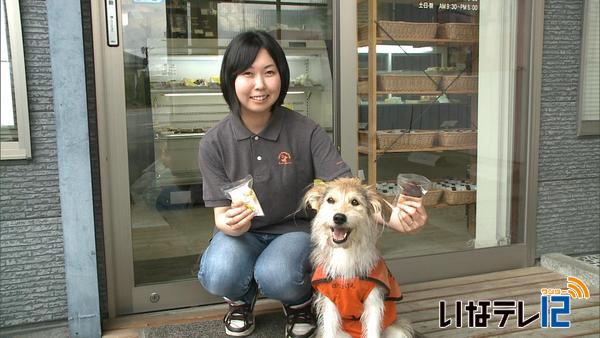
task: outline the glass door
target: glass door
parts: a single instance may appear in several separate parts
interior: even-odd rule
[[[207,294],[196,279],[198,259],[210,240],[213,230],[213,210],[205,207],[202,198],[202,180],[197,161],[198,145],[206,131],[230,112],[221,94],[219,73],[223,53],[229,42],[237,33],[250,29],[261,29],[269,32],[278,39],[288,58],[291,82],[284,105],[313,119],[333,136],[332,35],[331,1],[323,0],[303,1],[244,1],[122,0],[118,9],[119,47],[109,46],[102,41],[106,61],[104,67],[105,89],[117,103],[109,100],[105,112],[109,161],[109,175],[112,240],[116,313],[122,314],[218,302],[222,300]]]
[[[524,223],[526,213],[523,207],[526,183],[526,145],[530,95],[529,83],[531,68],[529,61],[531,36],[531,10],[529,2],[481,0],[457,2],[404,0],[357,0],[358,106],[359,172],[392,203],[404,194],[415,195],[410,188],[416,186],[429,215],[428,223],[419,234],[408,236],[386,229],[381,242],[382,251],[404,283],[491,271],[491,265],[508,268],[528,265]],[[422,180],[402,174],[418,174]],[[466,259],[474,264],[464,264]]]

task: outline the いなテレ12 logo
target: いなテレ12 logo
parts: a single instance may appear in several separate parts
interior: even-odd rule
[[[505,328],[510,317],[516,317],[517,328],[524,328],[539,320],[541,328],[571,328],[570,320],[564,317],[571,313],[571,304],[573,299],[590,299],[590,293],[588,288],[582,280],[576,277],[568,276],[566,288],[540,288],[540,310],[528,315],[526,314],[525,301],[521,300],[500,299],[496,300],[456,300],[454,305],[454,317],[447,317],[447,305],[445,300],[439,300],[439,328],[446,328],[453,326],[457,328],[463,327],[474,328],[487,328],[493,318],[498,319],[497,328]],[[466,320],[463,324],[463,314]]]
[[[588,288],[584,282],[577,277],[569,276],[567,279],[567,289],[543,288],[540,290],[541,294],[540,307],[540,325],[544,328],[567,328],[571,327],[570,320],[562,320],[558,316],[571,314],[571,299],[590,299],[590,293]]]

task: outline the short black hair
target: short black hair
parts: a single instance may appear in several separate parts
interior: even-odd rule
[[[220,86],[225,100],[229,106],[232,112],[239,115],[241,107],[235,91],[235,80],[238,75],[249,68],[254,62],[261,48],[265,49],[274,61],[281,79],[281,87],[279,96],[273,106],[281,106],[288,91],[290,75],[288,63],[283,50],[275,38],[265,31],[255,30],[251,30],[239,34],[232,39],[225,52],[223,58],[220,75]]]

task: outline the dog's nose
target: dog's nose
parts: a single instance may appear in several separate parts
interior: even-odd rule
[[[340,225],[346,223],[347,219],[345,215],[341,213],[336,213],[333,217],[334,223],[338,225]]]

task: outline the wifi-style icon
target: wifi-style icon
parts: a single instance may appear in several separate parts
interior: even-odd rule
[[[576,277],[568,276],[567,279],[567,293],[574,299],[590,299],[590,294],[589,289],[583,281]]]

